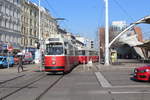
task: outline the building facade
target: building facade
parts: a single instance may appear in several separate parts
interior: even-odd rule
[[[19,48],[19,47],[21,43],[21,36],[22,38],[21,29],[21,18],[22,10],[21,8],[22,0],[0,0],[0,41],[4,43],[5,45],[5,43],[13,45],[14,48]]]
[[[22,46],[24,46],[24,48],[30,48],[34,47],[33,48],[35,47],[34,44],[37,39],[38,41],[38,28],[39,30],[38,25],[39,22],[38,21],[39,16],[38,15],[39,13],[38,6],[37,6],[31,2],[29,2],[25,0],[23,3],[23,7],[22,8],[23,12],[22,17],[22,30],[21,28],[23,36],[22,39]]]
[[[22,21],[22,28],[21,28],[23,36],[22,39],[22,46],[25,46],[23,47],[28,49],[32,48],[36,48],[35,45],[36,42],[40,40],[38,39],[45,40],[51,35],[49,34],[53,34],[57,33],[57,25],[56,20],[54,20],[50,14],[50,13],[46,8],[40,7],[36,4],[28,1],[29,0],[24,0],[22,10],[23,10],[22,19],[21,17]],[[40,23],[39,22],[39,9],[40,11]],[[39,27],[40,28],[40,32],[39,29]],[[38,26],[40,25],[40,27]]]
[[[48,9],[41,7],[40,8],[40,12],[41,12],[40,16],[41,14],[40,18],[41,16],[40,20],[41,18],[40,23],[41,21],[40,26],[41,32],[40,30],[41,35],[41,39],[44,40],[48,38],[51,34],[58,34],[58,29],[56,20],[52,17]]]

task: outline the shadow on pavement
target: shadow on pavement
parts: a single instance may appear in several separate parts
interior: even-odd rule
[[[131,80],[135,82],[144,83],[146,83],[144,82],[149,83],[148,81],[144,81],[135,79],[134,77],[130,77],[130,81]]]

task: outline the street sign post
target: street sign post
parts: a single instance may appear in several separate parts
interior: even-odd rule
[[[10,52],[14,51],[13,50],[13,46],[9,45],[7,45],[7,51],[8,49],[7,57],[8,55],[7,59],[8,65],[8,69],[10,66],[9,62],[10,64],[10,59],[9,55],[10,57]]]

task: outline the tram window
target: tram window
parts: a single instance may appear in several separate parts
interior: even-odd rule
[[[49,55],[59,55],[63,54],[63,47],[61,43],[54,43],[56,44],[53,43],[51,44],[47,44],[46,47],[46,54]]]

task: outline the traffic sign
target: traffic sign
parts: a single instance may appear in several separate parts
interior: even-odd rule
[[[13,49],[13,47],[11,46],[7,46],[7,50],[11,52]]]

